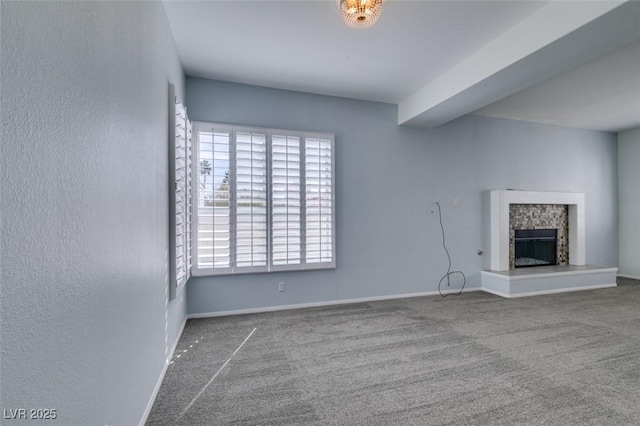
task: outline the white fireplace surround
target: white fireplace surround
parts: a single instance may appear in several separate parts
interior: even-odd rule
[[[509,205],[514,204],[556,204],[568,206],[569,249],[569,264],[580,266],[586,264],[585,247],[585,212],[584,193],[552,192],[544,192],[509,190],[494,190],[490,192],[491,226],[491,250],[490,254],[492,271],[509,271]]]

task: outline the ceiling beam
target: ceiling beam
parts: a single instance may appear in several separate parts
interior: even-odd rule
[[[620,48],[640,38],[640,2],[634,1],[578,2],[553,1],[525,19],[428,85],[417,91],[398,105],[398,124],[420,127],[433,128],[478,109],[588,61]]]

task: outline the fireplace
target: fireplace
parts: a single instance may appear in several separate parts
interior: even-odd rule
[[[534,228],[544,229],[557,228],[564,228],[548,222],[531,226],[530,220],[522,224],[513,224],[510,220],[510,208],[514,205],[561,205],[567,212],[567,233],[563,238],[559,230],[558,241],[558,264],[585,265],[585,202],[583,193],[549,192],[544,192],[509,190],[492,190],[490,194],[490,199],[487,204],[490,209],[489,221],[490,253],[489,266],[492,271],[508,271],[513,268],[514,251],[513,230],[517,229]],[[562,250],[563,245],[567,250]],[[536,213],[536,217],[540,216]]]
[[[522,191],[512,190],[492,190],[487,205],[490,209],[488,219],[490,242],[490,270],[481,270],[481,284],[484,291],[508,298],[597,288],[616,287],[617,268],[609,268],[586,265],[585,258],[585,202],[583,193]],[[546,268],[521,268],[514,271],[513,259],[515,255],[515,230],[529,230],[557,229],[556,258],[557,265]],[[567,220],[560,220],[561,224],[567,223],[565,236],[562,227],[548,218],[559,217],[554,212],[557,207],[549,206],[561,206],[567,213]],[[520,210],[516,216],[521,217],[524,223],[511,221],[511,207],[528,204],[529,208],[515,207]],[[535,222],[543,216],[545,221]],[[563,261],[563,256],[567,258],[568,262]]]
[[[517,229],[514,236],[515,254],[514,266],[517,268],[526,267],[557,265],[557,241],[558,229]]]
[[[569,225],[568,205],[558,204],[510,204],[509,209],[510,248],[509,259],[510,268],[551,265],[568,265],[569,251]],[[516,254],[516,238],[520,239],[517,250],[529,252],[527,253]],[[516,265],[516,257],[520,258]]]

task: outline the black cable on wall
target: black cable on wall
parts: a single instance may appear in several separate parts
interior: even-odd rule
[[[447,271],[440,280],[438,284],[438,291],[441,296],[445,297],[451,294],[458,296],[462,293],[464,288],[466,284],[466,277],[462,271],[458,270],[451,270],[452,265],[451,258],[450,254],[446,246],[445,236],[445,232],[442,220],[442,216],[441,207],[438,201],[436,204],[438,208],[439,220],[440,225],[442,234],[442,244],[447,256],[448,260],[448,266]],[[463,279],[463,283],[461,288],[459,292],[455,293],[442,293],[441,286],[444,280],[448,281],[447,282],[447,287],[451,286],[450,285],[450,277],[455,274],[460,274]]]

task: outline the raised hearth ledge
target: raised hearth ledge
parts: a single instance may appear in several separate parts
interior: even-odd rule
[[[510,190],[492,190],[490,194],[491,207],[490,216],[490,224],[491,246],[490,254],[492,271],[509,271],[509,204],[555,204],[568,206],[569,220],[569,265],[584,266],[586,262],[585,247],[585,208],[584,193],[550,192],[545,192]]]
[[[614,267],[606,267],[591,265],[559,265],[550,266],[514,269],[509,271],[481,271],[482,290],[500,296],[509,298],[566,292],[601,288],[616,287],[616,279],[618,268]]]

